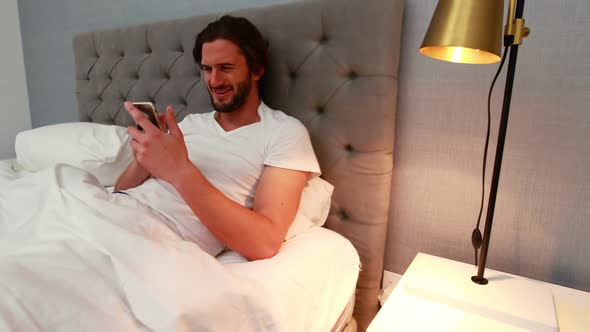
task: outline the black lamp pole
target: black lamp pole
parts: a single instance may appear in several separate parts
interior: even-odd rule
[[[513,44],[514,36],[505,36],[504,41],[505,45],[510,45],[509,50],[509,59],[503,103],[497,143],[495,159],[489,197],[481,251],[479,260],[477,276],[472,276],[471,280],[478,284],[484,285],[489,282],[484,276],[493,220],[501,168],[509,114],[515,73],[519,44]],[[516,0],[515,19],[522,18],[523,14],[524,0]]]

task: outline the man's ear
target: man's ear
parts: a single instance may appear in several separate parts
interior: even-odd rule
[[[252,73],[252,76],[255,81],[259,81],[262,77],[264,75],[265,69],[262,67],[260,67]]]

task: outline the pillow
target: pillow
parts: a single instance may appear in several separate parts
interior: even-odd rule
[[[288,240],[314,226],[322,226],[326,221],[331,205],[331,198],[334,188],[331,184],[319,177],[314,177],[308,181],[303,190],[299,208],[294,220],[287,233],[285,240]]]
[[[132,151],[129,147],[129,139],[126,127],[85,122],[76,122],[45,126],[21,132],[16,136],[15,147],[18,163],[24,170],[34,172],[44,169],[58,163],[65,163],[78,167],[95,175],[103,186],[108,187],[114,185],[118,177],[126,168],[133,159]],[[288,240],[314,226],[321,226],[325,223],[330,209],[333,186],[319,177],[314,177],[308,181],[303,190],[299,208],[293,222],[288,231],[285,239]]]
[[[85,122],[74,122],[45,126],[21,132],[15,137],[15,149],[18,163],[25,170],[35,172],[46,168],[58,163],[65,163],[78,167],[95,175],[103,186],[110,186],[114,185],[118,177],[133,159],[132,150],[128,148],[129,140],[126,127]]]

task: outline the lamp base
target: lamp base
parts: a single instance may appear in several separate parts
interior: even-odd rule
[[[422,313],[428,309],[429,315],[426,321],[441,331],[538,331],[542,332],[559,331],[551,289],[545,285],[537,281],[488,269],[485,270],[489,284],[484,288],[469,281],[475,266],[429,255],[419,253],[403,276],[404,293],[415,300]],[[409,305],[406,309],[411,310]]]
[[[488,280],[484,277],[478,278],[480,277],[474,276],[471,277],[472,282],[473,282],[480,285],[486,285],[488,284]]]

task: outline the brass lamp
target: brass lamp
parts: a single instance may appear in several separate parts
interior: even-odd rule
[[[503,1],[489,0],[442,0],[439,1],[420,50],[422,54],[436,59],[458,63],[481,64],[497,63],[501,58],[502,38]]]
[[[458,63],[479,64],[486,64],[498,62],[501,58],[502,38],[504,46],[510,53],[497,145],[483,237],[477,228],[473,231],[472,240],[475,250],[481,249],[477,275],[471,278],[473,282],[484,285],[488,283],[487,279],[483,277],[486,263],[500,173],[514,79],[518,48],[522,41],[529,33],[522,16],[524,5],[524,0],[509,0],[509,5],[505,30],[502,34],[503,0],[439,0],[420,50],[422,54],[436,59]]]

